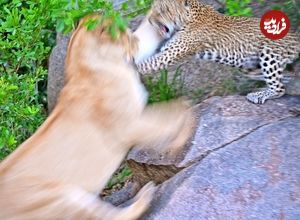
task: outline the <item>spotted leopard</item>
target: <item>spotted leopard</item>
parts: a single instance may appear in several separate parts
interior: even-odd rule
[[[283,39],[275,40],[271,40],[267,38],[261,33],[260,26],[260,19],[251,17],[236,17],[224,15],[216,11],[210,6],[201,3],[197,0],[154,0],[153,4],[147,18],[152,26],[156,28],[161,35],[170,36],[170,37],[158,53],[138,64],[137,63],[138,70],[142,73],[163,69],[175,64],[184,59],[190,56],[196,55],[200,59],[212,60],[224,64],[245,69],[259,69],[263,76],[267,86],[259,91],[247,94],[247,99],[251,102],[258,104],[263,104],[266,100],[280,97],[285,94],[285,88],[282,82],[283,77],[282,73],[287,64],[291,63],[299,56],[300,50],[300,38],[297,34],[290,32]]]

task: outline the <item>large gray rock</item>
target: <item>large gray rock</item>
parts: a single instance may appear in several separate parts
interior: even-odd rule
[[[242,139],[246,136],[265,126],[270,125],[294,116],[293,109],[300,109],[300,97],[296,97],[286,96],[282,98],[273,100],[269,100],[263,105],[255,105],[245,100],[245,97],[239,96],[230,96],[225,98],[217,97],[213,97],[203,102],[194,108],[196,115],[197,126],[195,130],[194,134],[181,153],[176,158],[166,155],[162,155],[158,152],[143,150],[139,150],[135,147],[128,155],[128,163],[134,174],[135,180],[143,184],[153,179],[157,183],[163,182],[173,176],[184,168],[188,167],[200,161],[212,152],[224,148],[232,143]],[[258,140],[264,139],[264,136],[257,136]],[[298,136],[299,145],[300,147],[300,136]]]
[[[142,219],[160,219],[164,220],[189,219],[204,220],[208,219],[233,220],[247,219],[264,220],[283,219],[298,220],[300,216],[300,104],[300,97],[287,96],[274,100],[268,100],[265,105],[255,105],[248,102],[241,96],[222,97],[213,97],[194,107],[197,123],[194,134],[178,157],[172,158],[161,154],[157,152],[134,149],[128,154],[128,163],[133,172],[133,179],[136,186],[140,187],[149,181],[154,181],[161,186],[156,194],[151,207]],[[136,188],[132,191],[125,188],[109,197],[107,201],[124,206],[130,204]]]
[[[162,185],[157,193],[151,208],[145,215],[143,219],[168,220],[181,220],[186,219],[209,220],[240,220],[244,219],[263,220],[283,219],[292,220],[296,220],[300,219],[300,117],[295,118],[289,117],[283,118],[281,117],[272,123],[265,124],[224,146],[219,150],[210,152],[204,159],[187,168]]]
[[[244,97],[238,96],[232,96],[224,98],[216,97],[211,98],[194,107],[198,123],[193,136],[179,157],[169,158],[157,152],[133,149],[128,156],[130,166],[134,174],[134,179],[142,185],[151,180],[162,184],[156,195],[151,208],[142,219],[168,220],[185,219],[204,220],[208,219],[225,220],[244,219],[263,220],[282,219],[299,220],[300,214],[300,97],[285,96],[279,99],[269,100],[263,105],[255,105],[246,101]]]

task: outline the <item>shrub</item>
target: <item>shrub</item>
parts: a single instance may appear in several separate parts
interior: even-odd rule
[[[4,74],[0,76],[0,126],[0,159],[2,159],[14,150],[17,145],[23,141],[34,132],[44,119],[46,114],[44,109],[39,100],[39,93],[37,89],[38,82],[43,79],[46,73],[41,67],[36,71],[36,75],[30,74],[16,75],[18,74]]]
[[[50,15],[44,2],[42,0],[40,5],[30,1],[12,0],[14,1],[1,1],[0,7],[4,9],[0,11],[0,160],[15,149],[15,147],[31,135],[44,119],[46,115],[43,105],[45,97],[44,93],[45,85],[44,81],[46,76],[46,63],[51,47],[54,42],[53,24],[49,20]]]

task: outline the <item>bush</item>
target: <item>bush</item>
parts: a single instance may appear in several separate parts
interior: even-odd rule
[[[14,150],[16,146],[30,136],[43,121],[46,115],[45,111],[39,99],[39,94],[37,85],[40,80],[42,80],[46,73],[41,67],[36,71],[36,75],[30,74],[16,75],[18,74],[4,74],[0,76],[0,119],[1,117],[0,126],[0,159],[2,159]]]
[[[8,154],[13,151],[15,147],[31,135],[34,131],[42,122],[46,115],[43,105],[45,101],[45,95],[44,91],[45,87],[46,67],[47,58],[54,41],[55,34],[53,30],[54,26],[49,20],[50,15],[44,2],[40,5],[30,1],[22,1],[15,0],[11,1],[1,1],[0,7],[4,9],[0,11],[0,117],[0,159],[2,159]]]

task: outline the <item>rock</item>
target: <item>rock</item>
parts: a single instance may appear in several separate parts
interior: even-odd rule
[[[198,124],[194,135],[186,146],[182,157],[172,160],[166,157],[162,157],[156,152],[139,151],[134,148],[128,156],[136,181],[141,177],[141,184],[152,179],[162,185],[156,194],[151,208],[142,219],[154,220],[198,219],[196,220],[217,219],[227,220],[242,219],[268,220],[275,219],[299,219],[300,211],[300,97],[285,96],[279,99],[269,100],[263,105],[255,105],[248,102],[242,96],[231,96],[226,98],[214,97],[207,100],[195,107],[195,111],[198,112]],[[170,174],[167,181],[164,173]]]
[[[216,10],[220,10],[218,9],[224,8],[224,5],[221,1],[217,0],[199,0],[201,3],[206,4],[213,6],[213,8]]]
[[[118,206],[128,201],[135,196],[135,195],[139,190],[142,187],[138,184],[140,183],[132,182],[128,182],[121,190],[117,191],[106,197],[102,198],[103,200],[108,202],[116,206]]]
[[[292,95],[300,95],[300,76],[297,76],[295,77],[294,77],[290,80],[286,89],[286,93]],[[299,70],[299,75],[300,75],[300,71]]]
[[[129,165],[133,172],[135,180],[141,183],[142,185],[150,180],[160,183],[164,181],[183,169],[192,165],[200,161],[212,152],[219,150],[232,143],[242,139],[260,128],[280,121],[294,116],[293,109],[300,109],[300,97],[296,97],[286,96],[282,98],[273,100],[269,100],[263,105],[255,105],[245,100],[245,97],[239,96],[230,96],[225,98],[217,97],[212,97],[193,108],[196,115],[197,127],[193,136],[184,148],[182,153],[175,158],[163,156],[158,152],[143,150],[139,150],[135,147],[128,155]],[[300,144],[300,135],[299,138],[299,146]]]
[[[262,220],[283,219],[298,220],[300,215],[300,117],[295,118],[285,115],[288,117],[281,117],[264,125],[259,126],[251,132],[244,135],[238,139],[229,143],[218,150],[212,151],[202,160],[187,168],[179,173],[167,182],[163,183],[156,195],[151,208],[142,219],[154,220],[175,220],[190,219],[205,220],[209,219],[214,220],[238,220],[245,219]],[[226,117],[236,117],[227,115]]]
[[[191,145],[183,161],[178,164],[181,167],[185,167],[192,163],[202,158],[210,152],[217,150],[235,141],[240,139],[263,126],[294,116],[293,112],[290,111],[295,108],[300,108],[300,97],[285,96],[285,97],[279,99],[269,100],[263,105],[256,105],[245,100],[245,97],[237,96],[230,96],[225,98],[215,97],[209,99],[199,106],[201,109],[201,105],[205,106],[201,113],[197,130]]]
[[[52,111],[56,103],[57,99],[59,93],[63,87],[64,83],[64,65],[66,54],[68,43],[71,35],[67,35],[57,34],[56,42],[56,46],[54,47],[52,51],[49,59],[48,76],[47,94],[48,104],[48,112]]]

